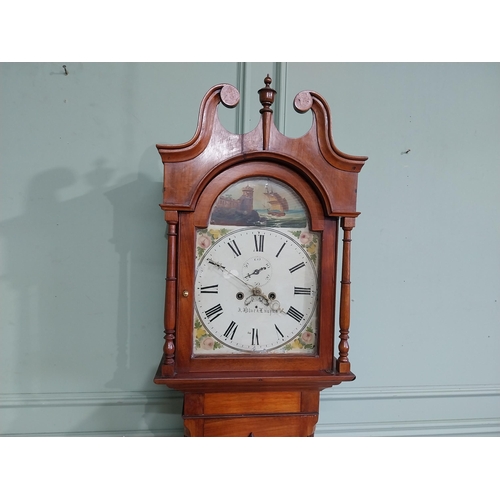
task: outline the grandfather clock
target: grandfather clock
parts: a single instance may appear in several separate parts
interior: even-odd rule
[[[319,395],[321,390],[355,378],[349,360],[350,284],[350,256],[351,234],[357,216],[356,197],[358,175],[367,158],[344,154],[333,144],[330,111],[325,100],[316,92],[304,91],[295,96],[294,107],[299,114],[312,110],[313,124],[307,135],[294,139],[282,135],[274,125],[272,106],[276,94],[268,74],[259,92],[261,119],[257,128],[246,134],[233,134],[224,129],[218,119],[217,106],[235,107],[239,101],[239,91],[231,85],[223,84],[211,88],[202,100],[196,133],[189,142],[179,145],[157,145],[164,167],[163,209],[168,229],[165,311],[165,340],[162,357],[154,381],[184,392],[183,418],[186,436],[312,436],[319,416]],[[338,316],[335,311],[337,258],[342,262]]]

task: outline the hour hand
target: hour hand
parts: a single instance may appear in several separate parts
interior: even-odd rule
[[[245,278],[248,278],[252,276],[253,275],[258,275],[261,271],[266,270],[266,267],[263,267],[259,269],[256,269],[252,272],[246,275]]]

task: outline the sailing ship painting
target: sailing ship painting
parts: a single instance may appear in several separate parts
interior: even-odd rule
[[[266,178],[252,178],[247,180],[240,181],[230,186],[218,197],[211,214],[211,224],[219,225],[274,227],[307,228],[307,212],[301,199],[295,191],[288,186],[278,181]]]
[[[286,198],[282,197],[279,193],[275,192],[266,185],[266,190],[263,194],[268,198],[268,202],[270,206],[267,210],[268,215],[275,217],[282,217],[286,216],[286,212],[290,209]]]

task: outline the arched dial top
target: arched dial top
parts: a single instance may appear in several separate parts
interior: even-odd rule
[[[300,196],[289,186],[272,178],[262,177],[250,177],[233,183],[220,194],[213,206],[208,227],[198,229],[196,238],[195,307],[193,350],[195,355],[254,354],[316,354],[317,325],[316,310],[319,293],[318,266],[321,243],[320,234],[309,230],[308,212]]]

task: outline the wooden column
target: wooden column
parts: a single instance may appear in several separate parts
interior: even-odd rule
[[[178,213],[166,211],[165,216],[168,225],[167,236],[167,245],[168,251],[167,260],[166,283],[165,300],[164,319],[165,335],[164,337],[165,341],[163,349],[162,376],[173,376],[174,372],[175,351],[176,329],[177,289],[177,241]]]
[[[272,117],[273,111],[269,108],[273,103],[277,91],[269,87],[273,80],[268,76],[264,79],[265,87],[259,90],[259,95],[260,101],[263,107],[260,111],[262,115],[263,148],[265,150],[269,149],[270,134],[272,125]]]
[[[349,350],[349,342],[348,344],[350,321],[350,268],[351,246],[351,232],[355,225],[355,218],[349,217],[343,217],[341,221],[341,226],[344,232],[343,245],[342,270],[340,300],[340,317],[339,321],[340,329],[339,356],[337,362],[337,370],[341,373],[350,373],[350,363],[348,358]]]

